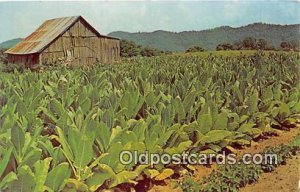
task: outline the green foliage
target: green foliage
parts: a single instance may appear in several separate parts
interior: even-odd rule
[[[274,128],[281,129],[295,126],[295,114],[299,114],[299,57],[295,54],[272,54],[256,53],[255,55],[231,57],[226,58],[211,56],[205,58],[195,55],[180,56],[176,55],[147,58],[138,57],[127,59],[116,65],[101,65],[83,69],[54,68],[41,73],[24,70],[23,72],[1,73],[0,80],[0,178],[0,191],[93,191],[110,188],[114,188],[126,183],[133,186],[140,175],[157,180],[171,176],[175,174],[162,164],[156,165],[150,169],[149,165],[121,164],[119,154],[124,150],[157,153],[181,153],[185,151],[197,152],[205,150],[216,153],[226,147],[234,144],[247,145],[253,139]],[[266,122],[272,126],[267,131]]]
[[[68,163],[61,163],[54,168],[47,174],[47,178],[45,182],[45,186],[46,186],[54,191],[59,191],[63,189],[65,182],[66,184],[66,179],[70,177],[71,173],[71,171],[69,168],[69,167]]]
[[[232,192],[239,191],[240,188],[244,187],[248,184],[252,183],[257,182],[262,172],[270,172],[274,171],[276,167],[285,164],[286,160],[292,157],[292,154],[297,154],[300,150],[300,135],[297,135],[291,143],[287,145],[283,144],[273,147],[268,147],[263,151],[262,155],[263,159],[261,164],[257,165],[252,163],[249,164],[245,164],[241,161],[233,165],[221,165],[215,170],[211,174],[200,181],[195,181],[195,178],[189,176],[185,179],[177,184],[184,192],[192,191],[199,192],[220,192],[225,191]],[[278,158],[272,158],[268,155],[274,155]]]
[[[248,37],[246,38],[241,40],[233,43],[234,44],[226,43],[222,43],[217,45],[216,49],[217,51],[224,50],[274,50],[274,47],[269,45],[266,39],[256,39],[252,37]]]
[[[167,53],[169,52],[164,52],[157,49],[150,48],[149,46],[145,47],[143,47],[134,43],[133,41],[121,40],[120,45],[120,53],[122,57],[129,57],[140,56],[149,57],[161,55]]]
[[[256,39],[265,39],[268,43],[268,47],[274,47],[279,48],[282,41],[288,42],[292,40],[298,42],[299,38],[299,24],[293,25],[277,25],[262,23],[255,23],[235,28],[227,26],[218,27],[213,29],[206,30],[200,31],[188,31],[178,32],[162,31],[162,30],[151,32],[137,32],[139,33],[119,32],[121,31],[111,33],[108,35],[131,41],[143,46],[149,46],[160,50],[167,51],[184,51],[190,47],[197,45],[201,45],[206,50],[215,50],[218,45],[225,42],[231,44],[231,45],[248,37],[252,37]]]
[[[218,44],[216,48],[217,51],[224,50],[234,50],[234,46],[229,43],[220,43],[222,44]]]
[[[295,41],[287,41],[289,42],[283,41],[280,45],[281,49],[285,51],[289,51],[293,50],[295,51],[299,51],[300,47],[300,43],[298,39],[298,41],[294,40]]]
[[[140,54],[140,47],[138,47],[135,43],[131,41],[121,40],[120,45],[120,53],[122,57],[131,57],[136,56]]]
[[[199,46],[194,46],[189,48],[185,51],[186,53],[193,52],[201,52],[206,51],[204,49]]]

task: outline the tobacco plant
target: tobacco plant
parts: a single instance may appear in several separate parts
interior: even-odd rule
[[[88,68],[80,68],[50,67],[41,74],[27,70],[23,72],[0,73],[0,191],[94,191],[101,189],[118,187],[125,183],[133,187],[141,177],[156,180],[162,180],[173,175],[174,171],[170,170],[171,165],[165,166],[161,164],[153,166],[136,164],[122,165],[119,161],[119,153],[124,150],[157,153],[203,152],[216,153],[228,146],[248,146],[253,139],[257,139],[267,133],[277,133],[279,129],[289,129],[295,126],[300,110],[299,58],[296,54],[288,53],[264,55],[258,53],[254,55],[223,58],[214,56],[203,57],[195,55],[183,56],[178,55],[147,58],[124,59],[121,63],[114,65],[98,65]]]

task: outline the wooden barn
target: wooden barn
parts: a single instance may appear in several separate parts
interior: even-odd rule
[[[38,64],[57,64],[61,63],[70,64],[93,64],[97,62],[108,63],[119,61],[120,57],[120,43],[119,39],[102,35],[94,28],[81,16],[76,16],[72,17],[67,17],[48,20],[43,23],[38,29],[15,46],[5,52],[8,56],[8,61],[11,63],[22,63],[29,67]]]

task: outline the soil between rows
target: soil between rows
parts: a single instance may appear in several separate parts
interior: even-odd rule
[[[251,192],[256,191],[261,192],[259,191],[268,192],[299,192],[300,190],[299,186],[300,182],[300,155],[297,155],[290,159],[288,159],[286,165],[282,165],[277,168],[272,172],[268,173],[263,173],[258,181],[258,182],[241,189],[240,192]]]
[[[282,190],[282,187],[285,188],[286,185],[292,186],[287,189],[297,189],[298,185],[298,181],[296,187],[294,183],[298,180],[300,180],[299,176],[300,172],[300,159],[299,155],[298,158],[289,159],[288,164],[284,166],[278,168],[273,172],[267,174],[269,174],[276,178],[277,170],[285,171],[285,176],[281,177],[283,181],[277,182],[274,178],[274,182],[277,184],[275,188],[275,184],[271,191],[265,185],[268,186],[273,185],[273,181],[269,180],[267,175],[263,174],[261,180],[266,183],[260,187],[265,187],[261,189],[259,188],[251,189],[249,185],[249,191],[242,191],[244,192],[261,191],[265,191],[280,192],[286,189]],[[267,147],[277,146],[277,145],[290,143],[295,136],[300,132],[300,127],[299,125],[295,128],[291,129],[288,131],[283,131],[277,136],[271,136],[265,139],[261,140],[257,142],[252,142],[251,146],[243,149],[237,149],[236,152],[237,156],[240,157],[244,154],[248,153],[251,154],[260,153]],[[180,192],[181,190],[177,188],[174,189],[173,185],[177,180],[181,180],[185,178],[180,178],[175,180],[173,179],[167,179],[163,185],[154,185],[148,192],[163,192],[165,191]],[[213,170],[217,168],[217,164],[212,164],[210,167],[201,165],[195,166],[196,169],[194,173],[195,180],[200,180],[204,177],[209,175]],[[282,186],[278,184],[281,182]],[[294,192],[293,191],[288,192]]]

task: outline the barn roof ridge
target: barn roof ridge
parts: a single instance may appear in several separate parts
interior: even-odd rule
[[[55,18],[44,21],[37,29],[24,39],[23,40],[13,47],[4,52],[5,53],[9,54],[22,55],[30,54],[39,53],[46,49],[49,46],[58,38],[62,35],[73,26],[76,22],[80,20],[86,24],[98,37],[113,39],[117,39],[118,41],[118,38],[111,37],[103,35],[102,35],[90,24],[81,16],[79,15],[80,16],[75,16]]]

